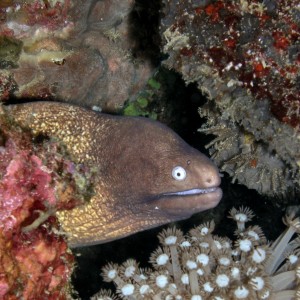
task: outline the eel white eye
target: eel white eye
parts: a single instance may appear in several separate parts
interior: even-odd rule
[[[186,177],[186,172],[184,168],[180,166],[177,166],[173,168],[172,173],[172,177],[176,180],[181,181],[185,179]]]

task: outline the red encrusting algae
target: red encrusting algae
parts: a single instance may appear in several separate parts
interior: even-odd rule
[[[44,26],[51,30],[56,30],[56,29],[65,27],[70,21],[69,12],[72,6],[71,0],[58,1],[54,4],[49,3],[49,1],[45,0],[41,1],[39,0],[31,1],[31,3],[22,1],[9,1],[6,5],[0,4],[0,15],[1,17],[0,24],[12,20],[6,20],[7,12],[13,11],[14,21],[20,21],[26,26],[33,26],[35,25]],[[8,27],[4,27],[0,32],[1,36],[3,34],[10,36],[14,35],[13,34],[13,30]]]
[[[74,266],[74,257],[67,245],[65,237],[61,231],[54,211],[62,209],[68,209],[83,202],[84,198],[89,196],[90,180],[88,168],[73,164],[68,158],[63,148],[58,142],[50,140],[41,141],[33,144],[31,134],[21,129],[11,122],[2,114],[0,118],[0,250],[0,298],[4,300],[9,299],[67,299],[71,293],[70,277]]]
[[[299,41],[300,36],[299,15],[299,3],[293,0],[275,1],[248,1],[221,0],[217,1],[201,1],[197,2],[183,1],[168,1],[166,10],[173,13],[163,19],[163,30],[169,27],[170,31],[179,33],[188,37],[188,43],[175,55],[172,67],[188,73],[188,65],[207,65],[225,82],[235,80],[237,84],[245,89],[256,100],[268,99],[272,112],[277,119],[294,127],[300,126],[300,104],[299,81],[300,64]],[[172,47],[172,42],[165,46],[168,53]]]
[[[181,73],[185,83],[196,82],[198,87],[207,97],[208,101],[199,108],[199,115],[207,120],[199,131],[217,136],[207,146],[215,163],[232,177],[232,181],[237,181],[263,194],[272,195],[284,195],[299,189],[300,183],[300,163],[299,159],[300,145],[300,75],[300,26],[299,1],[291,0],[276,1],[220,0],[188,1],[165,0],[161,22],[163,50],[169,57],[162,62],[167,67]]]

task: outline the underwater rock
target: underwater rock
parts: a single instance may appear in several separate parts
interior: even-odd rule
[[[52,140],[36,141],[32,144],[33,137],[15,124],[5,115],[0,107],[0,241],[0,298],[4,300],[9,299],[70,299],[72,288],[70,281],[74,265],[74,257],[66,242],[66,238],[60,228],[55,212],[64,209],[70,209],[79,204],[83,203],[85,199],[90,197],[91,179],[89,170],[83,166],[77,165],[69,160],[65,150],[59,143]]]
[[[210,152],[218,166],[239,182],[264,194],[273,195],[285,195],[290,191],[298,190],[300,181],[299,169],[300,137],[300,99],[299,86],[300,56],[299,39],[300,35],[299,22],[299,3],[295,1],[227,1],[165,1],[164,15],[161,21],[161,33],[163,37],[163,51],[169,55],[164,64],[169,68],[181,73],[186,83],[197,82],[199,89],[208,96],[208,103],[199,109],[200,115],[207,118],[207,123],[200,131],[217,136],[208,146]]]
[[[79,104],[91,107],[95,106],[107,111],[115,112],[123,106],[124,101],[134,97],[140,89],[145,84],[153,69],[150,63],[134,58],[132,51],[135,43],[130,35],[129,15],[133,6],[133,0],[121,1],[87,1],[73,0],[51,1],[33,0],[35,1],[7,1],[0,6],[0,78],[9,76],[14,83],[10,89],[4,91],[0,90],[0,100],[7,100],[7,93],[16,98],[27,98],[52,99]]]

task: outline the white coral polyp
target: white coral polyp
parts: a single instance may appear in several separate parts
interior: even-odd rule
[[[239,241],[239,246],[240,250],[244,252],[248,252],[250,251],[252,247],[252,243],[251,241],[247,239],[244,239]]]
[[[209,228],[205,227],[203,227],[200,231],[201,235],[204,236],[208,234],[209,232]]]
[[[262,277],[258,276],[255,277],[250,280],[251,286],[252,284],[253,289],[259,291],[263,289],[265,285],[264,279]]]
[[[166,264],[169,260],[169,259],[168,255],[164,253],[164,254],[159,255],[156,260],[157,265],[162,266]]]
[[[197,273],[199,276],[203,276],[204,274],[204,270],[200,268],[198,270],[197,268]]]
[[[209,248],[209,243],[205,242],[201,242],[200,244],[199,242],[199,246],[203,248]]]
[[[231,275],[234,279],[238,279],[240,275],[240,269],[236,267],[233,267],[231,270]]]
[[[177,237],[175,236],[169,236],[165,238],[165,244],[168,245],[175,245],[177,241]]]
[[[248,221],[248,218],[246,214],[242,213],[237,213],[236,215],[235,213],[234,219],[239,222],[244,222],[244,223]]]
[[[183,274],[181,277],[181,282],[185,285],[189,285],[189,278],[188,274]]]
[[[213,292],[214,289],[210,282],[207,282],[203,284],[203,288],[205,292],[209,293]]]
[[[126,277],[131,277],[134,275],[136,268],[134,266],[130,266],[126,268],[124,274]]]
[[[224,266],[229,266],[230,264],[230,259],[226,257],[222,257],[219,259],[219,263]]]
[[[117,276],[117,270],[113,269],[109,270],[107,273],[107,277],[112,280],[116,278]]]
[[[216,278],[215,283],[216,281],[217,286],[221,288],[224,288],[229,286],[230,279],[229,278],[226,274],[219,274]]]
[[[207,266],[209,262],[209,256],[206,254],[202,254],[204,253],[200,254],[197,256],[197,262],[201,263],[203,266]]]
[[[191,243],[188,241],[184,241],[179,245],[183,248],[187,248],[191,247]]]
[[[215,240],[214,239],[214,245],[218,248],[216,249],[220,249],[218,250],[222,249],[222,245],[219,241]]]
[[[156,277],[156,285],[160,288],[165,288],[168,283],[168,279],[167,276],[163,275],[160,275]]]
[[[234,290],[234,294],[237,299],[247,299],[247,298],[249,294],[249,290],[244,286],[239,286],[238,288]]]
[[[150,286],[146,284],[145,284],[141,286],[139,290],[140,294],[143,295],[148,294],[151,290]]]
[[[134,286],[131,284],[125,284],[121,289],[122,294],[125,296],[129,296],[133,294],[134,292]]]
[[[196,262],[191,260],[187,260],[186,265],[187,268],[191,270],[194,269],[198,268],[197,267],[197,263]]]
[[[263,300],[265,299],[269,299],[270,295],[270,291],[268,290],[264,291],[264,292],[260,294],[260,298]]]
[[[298,260],[298,256],[293,254],[288,256],[288,261],[289,259],[290,264],[295,264]]]
[[[256,248],[253,252],[252,256],[252,260],[256,263],[258,264],[263,262],[264,260],[265,262],[266,256],[266,251],[262,248]]]
[[[203,299],[202,296],[198,295],[193,295],[191,298],[191,300],[202,300]]]
[[[253,239],[257,241],[261,239],[260,238],[258,234],[253,230],[249,230],[247,234],[248,234],[248,236],[253,238]]]

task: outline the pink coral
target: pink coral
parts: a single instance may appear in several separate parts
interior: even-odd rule
[[[86,175],[84,169],[75,165],[67,159],[63,149],[56,142],[48,141],[34,145],[30,144],[32,139],[29,133],[23,132],[20,128],[12,126],[2,114],[0,118],[1,129],[0,136],[0,299],[66,299],[71,292],[70,279],[73,268],[74,258],[63,236],[59,231],[59,225],[55,214],[56,210],[72,207],[81,201],[85,196],[86,188],[80,191],[73,176],[79,176]],[[88,179],[86,187],[90,187]]]
[[[11,21],[11,19],[6,17],[8,11],[13,14],[15,21],[19,21],[24,25],[21,31],[26,30],[30,26],[38,25],[40,26],[44,26],[51,30],[59,29],[64,27],[70,23],[70,17],[69,15],[71,6],[72,6],[71,0],[58,1],[54,4],[49,3],[49,1],[45,0],[42,1],[38,0],[28,2],[20,1],[7,1],[6,6],[4,3],[0,5],[0,15],[2,16],[1,21]],[[9,36],[13,35],[14,29],[7,27],[2,28],[0,34],[5,34]]]
[[[16,88],[16,85],[12,77],[8,74],[2,73],[4,74],[0,74],[0,99],[2,99],[2,101],[7,101],[11,95],[12,95]]]

